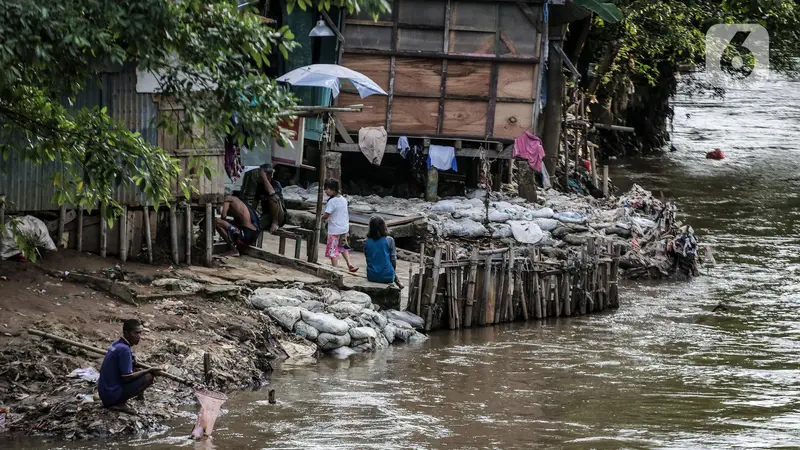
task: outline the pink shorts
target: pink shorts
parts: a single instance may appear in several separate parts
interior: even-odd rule
[[[347,241],[348,235],[344,234],[342,235],[328,235],[326,247],[325,252],[325,257],[333,259],[339,258],[340,254],[349,252],[350,248]]]

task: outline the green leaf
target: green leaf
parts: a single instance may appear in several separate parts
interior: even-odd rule
[[[608,2],[603,2],[599,0],[574,0],[575,5],[582,7],[594,13],[607,22],[612,23],[616,23],[623,19],[622,13],[618,7],[612,3]]]

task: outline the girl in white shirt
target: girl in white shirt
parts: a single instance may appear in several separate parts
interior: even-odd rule
[[[325,182],[324,187],[329,198],[327,202],[325,212],[322,219],[328,223],[327,242],[325,253],[326,257],[330,258],[333,266],[337,266],[339,254],[343,256],[350,272],[356,272],[359,268],[351,263],[349,256],[350,248],[348,244],[349,224],[349,214],[347,201],[341,194],[338,180],[334,179],[329,179]]]

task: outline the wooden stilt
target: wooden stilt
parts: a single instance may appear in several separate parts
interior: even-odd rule
[[[431,295],[428,302],[428,308],[426,312],[425,327],[425,332],[430,331],[432,325],[434,305],[435,305],[438,291],[441,259],[442,255],[442,249],[438,246],[435,251],[433,270],[433,274]]]
[[[453,280],[453,268],[448,266],[445,270],[446,287],[448,311],[448,321],[449,329],[454,330],[456,327],[455,313],[456,305],[454,299],[455,286]],[[452,245],[448,243],[446,249],[446,261],[452,261],[452,253],[453,255]]]
[[[173,263],[177,265],[180,264],[178,242],[178,231],[176,210],[177,206],[174,204],[169,207],[169,211],[170,242],[171,259]]]
[[[540,283],[540,276],[538,272],[534,272],[532,279],[532,293],[534,308],[534,317],[537,319],[542,319],[543,315],[542,307],[542,303],[540,298],[541,294]]]
[[[421,303],[422,295],[424,284],[425,262],[425,244],[424,241],[421,245],[420,255],[419,278],[419,288],[417,294],[416,309],[416,313],[419,317],[421,314]]]
[[[60,207],[58,224],[57,233],[57,238],[56,242],[57,248],[66,248],[63,244],[63,237],[66,221],[66,205],[61,205]]]
[[[561,285],[562,274],[553,276],[554,308],[554,317],[560,317],[562,312]]]
[[[464,318],[464,323],[466,327],[471,327],[473,322],[473,308],[475,301],[475,294],[477,278],[477,269],[478,249],[474,247],[470,262],[468,276],[467,287],[466,304]]]
[[[149,265],[153,263],[153,252],[152,235],[151,226],[149,205],[145,204],[143,211],[143,223],[145,234],[145,244],[147,249],[148,261]]]
[[[499,266],[498,275],[497,273],[498,279],[496,290],[493,321],[490,323],[500,323],[501,319],[501,315],[505,299],[506,289],[505,290],[506,274],[507,254],[503,254],[503,263]]]
[[[214,229],[215,218],[213,211],[213,205],[210,203],[205,203],[205,216],[204,220],[205,228],[205,265],[209,267],[212,265],[213,253]]]
[[[123,206],[122,214],[121,214],[119,222],[119,256],[120,260],[124,262],[127,261],[128,255],[128,241],[127,237],[128,217],[128,211],[127,206]]]
[[[107,256],[107,232],[108,224],[105,217],[105,206],[101,206],[100,229],[100,256],[104,258]]]
[[[611,308],[619,308],[618,276],[619,272],[619,260],[621,256],[622,247],[619,245],[614,245],[614,255],[612,260],[611,273],[611,278],[609,290],[609,300]]]
[[[185,224],[186,229],[185,246],[186,264],[191,266],[192,260],[193,230],[193,214],[191,204],[187,202],[185,209]]]
[[[506,277],[506,289],[502,319],[505,323],[513,320],[514,299],[515,291],[515,251],[512,246],[509,250],[509,258]]]
[[[84,215],[84,210],[83,206],[78,208],[77,227],[77,243],[76,248],[78,252],[83,252],[83,237]]]
[[[492,283],[492,256],[490,255],[486,257],[485,261],[483,285],[483,293],[478,323],[480,326],[486,325],[488,321],[490,292]]]
[[[565,269],[564,273],[562,277],[562,290],[563,314],[568,317],[572,315],[572,298],[570,290],[571,284],[571,274]]]
[[[525,321],[529,320],[529,314],[527,302],[527,297],[525,292],[524,273],[522,269],[523,267],[520,261],[517,265],[517,273],[515,279],[515,292],[517,292],[518,297],[520,304],[523,318]]]

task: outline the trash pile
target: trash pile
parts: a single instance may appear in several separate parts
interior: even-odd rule
[[[367,294],[355,291],[338,291],[328,288],[312,287],[307,290],[296,288],[260,288],[248,299],[251,305],[266,312],[269,316],[287,330],[292,331],[315,343],[323,351],[332,352],[335,356],[346,357],[353,353],[368,352],[385,348],[397,341],[413,344],[425,342],[428,337],[417,331],[424,326],[423,319],[411,313],[392,310],[378,312]]]

